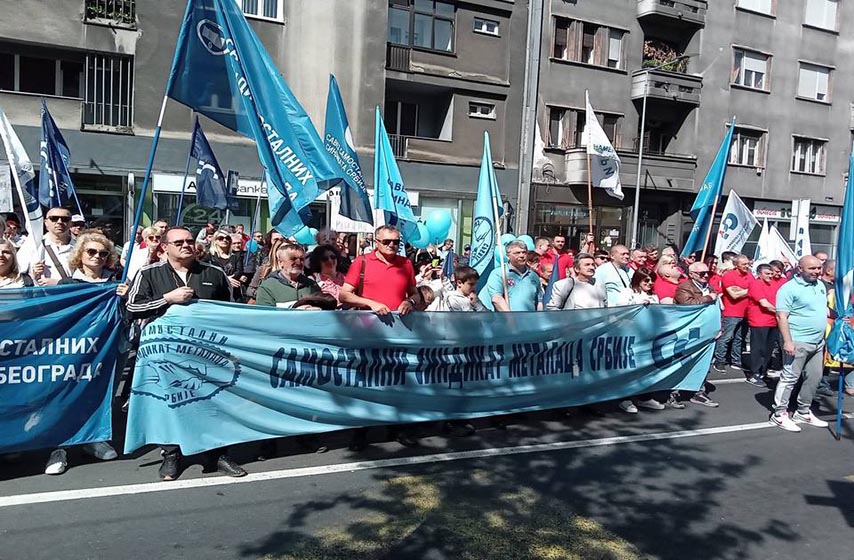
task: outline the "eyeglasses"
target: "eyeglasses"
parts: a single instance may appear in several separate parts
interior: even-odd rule
[[[646,278],[642,280],[641,283],[653,283],[653,280],[650,278]]]
[[[394,244],[395,245],[399,245],[401,241],[400,239],[377,239],[376,242],[386,246]]]
[[[702,271],[698,272],[694,272],[699,276],[704,277],[708,277],[710,274],[710,272],[708,271]]]
[[[85,253],[91,258],[98,256],[102,259],[106,259],[109,255],[109,251],[103,250],[98,250],[90,248],[89,249],[85,249]]]
[[[186,245],[192,246],[195,245],[195,241],[192,239],[184,239],[180,240],[176,240],[171,242],[167,242],[167,243],[176,247],[180,247]]]
[[[226,240],[230,240],[230,238],[226,236],[217,236],[215,239],[218,241]]]
[[[595,260],[607,261],[611,259],[610,258],[606,256],[597,256],[596,255]]]
[[[149,240],[160,240],[161,238],[161,236],[154,235],[146,237]]]
[[[65,223],[69,223],[71,220],[71,216],[65,216],[51,215],[53,216],[48,216],[47,219],[54,223],[59,222]]]

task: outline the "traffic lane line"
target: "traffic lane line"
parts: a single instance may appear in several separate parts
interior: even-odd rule
[[[400,467],[446,462],[574,449],[589,448],[706,436],[748,431],[774,427],[769,421],[753,423],[689,430],[599,438],[587,440],[534,444],[443,453],[367,461],[345,463],[253,473],[241,478],[232,478],[220,476],[174,481],[112,486],[16,495],[0,498],[0,508],[28,505],[161,492],[193,489],[316,476],[376,469]]]

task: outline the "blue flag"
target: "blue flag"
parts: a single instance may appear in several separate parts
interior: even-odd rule
[[[551,298],[552,293],[554,285],[559,279],[559,273],[560,269],[559,265],[560,255],[557,255],[553,262],[553,266],[552,271],[550,275],[548,283],[544,291],[543,302],[543,306],[547,305]]]
[[[196,118],[191,143],[191,157],[197,159],[197,167],[195,175],[197,205],[224,210],[228,209],[228,191],[226,185],[226,180],[197,118]]]
[[[735,118],[733,118],[717,154],[691,208],[691,212],[694,222],[690,235],[682,251],[681,256],[685,257],[697,251],[702,251],[707,243],[706,239],[710,223],[715,219],[711,209],[720,198],[724,181],[733,133],[735,128]]]
[[[285,82],[279,70],[233,0],[189,0],[177,45],[170,77],[169,96],[229,128],[255,140],[260,159],[269,176],[268,191],[272,225],[282,233],[290,237],[310,220],[309,204],[323,191],[345,179],[341,170],[328,156],[324,144],[309,117]]]
[[[342,170],[345,178],[341,185],[341,194],[340,215],[355,221],[373,224],[373,215],[370,200],[363,176],[350,128],[336,79],[331,75],[327,102],[325,128],[325,143],[327,151],[335,162]]]
[[[477,196],[474,209],[471,249],[470,264],[480,275],[478,286],[479,291],[484,286],[489,275],[494,267],[494,257],[498,236],[498,224],[496,220],[496,208],[499,218],[504,211],[492,161],[490,142],[488,133],[484,132],[483,154],[479,175]],[[483,304],[491,308],[491,302]]]
[[[68,199],[69,193],[74,194],[74,187],[70,174],[70,152],[64,139],[54,120],[48,110],[44,99],[42,99],[41,116],[41,125],[39,191],[39,202],[43,205],[49,207],[62,205],[63,201]]]
[[[835,280],[835,306],[836,312],[839,317],[854,315],[854,303],[852,303],[852,287],[854,287],[854,152],[849,157],[848,176],[839,231]]]
[[[446,279],[450,280],[453,276],[455,268],[454,267],[454,260],[455,254],[452,248],[447,253],[444,260],[443,265],[443,274]]]
[[[410,243],[420,238],[417,221],[412,211],[409,198],[404,186],[402,177],[395,159],[379,108],[377,105],[375,116],[375,149],[376,153],[374,164],[374,197],[376,209],[383,211],[386,225],[396,226],[401,232],[404,241]]]

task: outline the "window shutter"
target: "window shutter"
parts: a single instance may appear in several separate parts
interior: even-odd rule
[[[609,29],[606,27],[597,27],[594,37],[594,54],[593,56],[594,64],[601,66],[607,66],[608,57],[609,33]]]
[[[567,43],[567,59],[573,61],[578,61],[580,58],[583,26],[580,21],[575,20],[570,23],[568,30]]]

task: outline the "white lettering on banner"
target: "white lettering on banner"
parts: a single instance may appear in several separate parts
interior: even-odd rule
[[[298,157],[290,146],[285,145],[284,141],[272,126],[264,119],[263,115],[259,115],[263,127],[267,134],[267,138],[274,153],[277,157],[294,175],[299,180],[302,185],[306,185],[308,180],[314,178],[311,172]]]
[[[7,357],[34,355],[61,355],[98,353],[98,338],[85,337],[87,338],[31,339],[6,339],[0,340],[0,356]]]
[[[40,383],[47,381],[54,383],[59,382],[75,382],[92,381],[101,374],[101,363],[84,363],[79,365],[71,364],[67,365],[57,364],[27,365],[0,366],[0,385]]]

